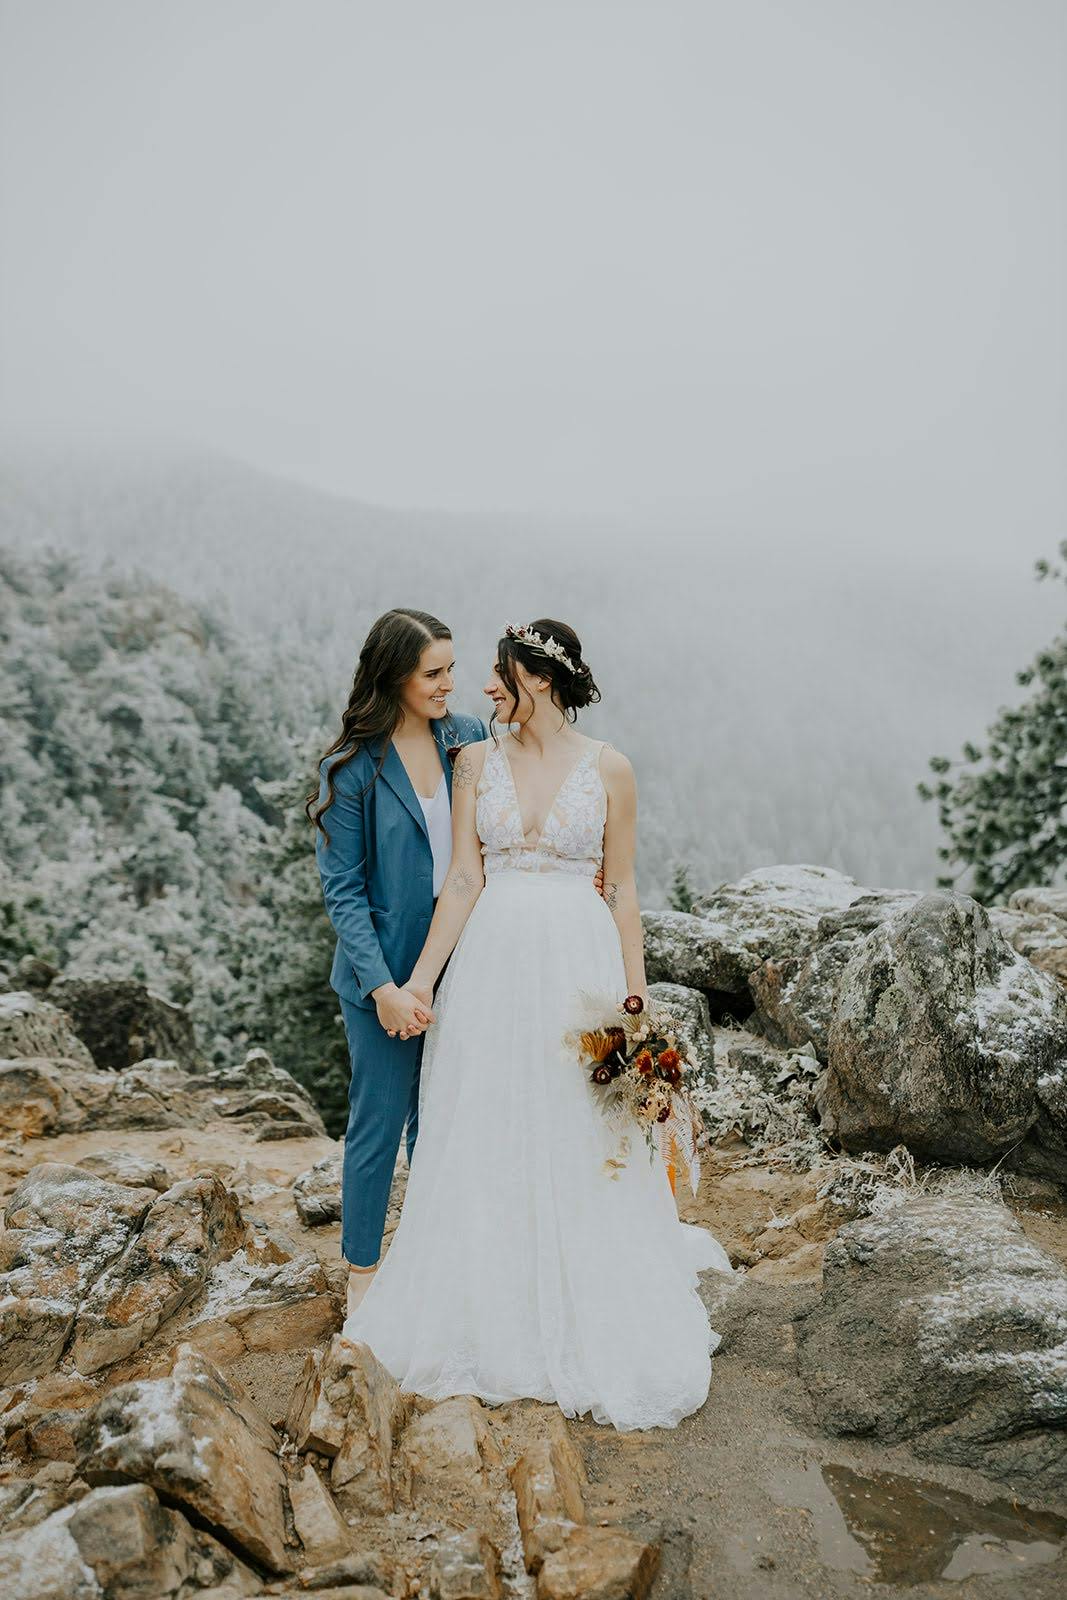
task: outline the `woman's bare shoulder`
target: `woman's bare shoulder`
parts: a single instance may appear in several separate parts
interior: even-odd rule
[[[607,741],[603,741],[599,760],[600,772],[606,783],[610,779],[622,782],[634,781],[634,769],[628,757],[621,751]]]
[[[468,786],[476,783],[483,769],[488,750],[494,745],[495,741],[491,738],[469,742],[463,746],[456,760],[453,772],[453,789]]]

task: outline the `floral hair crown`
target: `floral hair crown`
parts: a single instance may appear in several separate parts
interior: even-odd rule
[[[516,626],[509,622],[505,626],[505,635],[530,648],[541,652],[559,661],[572,673],[577,672],[578,668],[567,655],[562,645],[552,636],[543,637],[528,625]]]

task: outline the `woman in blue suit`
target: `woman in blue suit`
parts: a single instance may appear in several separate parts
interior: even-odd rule
[[[404,1124],[409,1163],[417,1136],[419,1077],[425,1030],[432,1016],[410,992],[400,986],[420,953],[450,860],[452,762],[461,745],[489,737],[481,718],[447,713],[454,663],[450,630],[435,617],[419,610],[393,609],[374,622],[361,651],[340,734],[321,762],[319,790],[308,799],[307,812],[316,829],[316,855],[327,913],[338,937],[330,980],[339,997],[352,1067],[342,1176],[342,1252],[349,1265],[349,1312],[360,1302],[378,1261],[392,1176]]]

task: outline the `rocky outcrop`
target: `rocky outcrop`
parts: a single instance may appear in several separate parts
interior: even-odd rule
[[[292,1400],[284,1428],[298,1451],[312,1450],[331,1460],[331,1481],[335,1490],[344,1489],[349,1500],[371,1514],[381,1514],[395,1510],[396,1492],[393,1474],[393,1445],[414,1409],[413,1397],[400,1391],[396,1382],[365,1344],[354,1344],[336,1334],[326,1351],[310,1354]]]
[[[968,1195],[963,1198],[917,1196],[884,1213],[847,1225],[825,1249],[822,1295],[796,1323],[798,1362],[820,1424],[832,1433],[912,1441],[917,1453],[991,1472],[1015,1485],[1063,1491],[1067,1481],[1067,1276],[1055,1261],[1031,1244],[1004,1205]]]
[[[269,1252],[253,1243],[242,1247],[215,1266],[206,1281],[204,1299],[182,1326],[182,1338],[217,1363],[228,1364],[251,1352],[302,1349],[319,1344],[341,1327],[341,1301],[332,1291],[317,1256],[308,1250],[294,1256],[276,1248]]]
[[[150,1600],[189,1600],[197,1593],[225,1585],[227,1596],[254,1595],[261,1587],[254,1573],[209,1535],[193,1527],[181,1514],[163,1505],[152,1489],[141,1484],[97,1489],[26,1530],[0,1540],[0,1590],[7,1600]]]
[[[188,1013],[134,979],[61,976],[51,983],[47,992],[50,1004],[66,1014],[74,1031],[99,1069],[119,1072],[145,1059],[170,1059],[187,1068],[195,1068],[200,1062]],[[33,1054],[49,1054],[42,1050]]]
[[[61,1355],[81,1301],[142,1225],[156,1196],[153,1191],[106,1183],[76,1167],[42,1162],[19,1184],[4,1211],[5,1232],[0,1236],[0,1291],[5,1338],[0,1346],[0,1383],[18,1382],[51,1370]]]
[[[1067,986],[1067,890],[1042,887],[1033,887],[1013,891],[1006,907],[990,908],[991,921],[1019,953],[1025,955],[1037,966]]]
[[[813,1045],[821,1061],[827,1061],[828,1038],[839,979],[859,943],[896,912],[914,904],[919,897],[916,892],[864,891],[846,907],[820,917],[811,935],[811,942],[799,953],[769,958],[748,974],[748,986],[756,1006],[746,1025],[782,1047]]]
[[[341,1220],[341,1181],[342,1155],[338,1153],[327,1156],[299,1176],[293,1183],[293,1198],[301,1221],[308,1227],[321,1226]]]
[[[537,1600],[609,1600],[614,1597],[642,1600],[648,1595],[660,1562],[659,1544],[635,1538],[623,1530],[588,1524],[582,1489],[589,1483],[582,1457],[558,1419],[554,1419],[548,1437],[534,1444],[516,1462],[509,1472],[515,1498],[526,1571],[537,1575]]]
[[[817,1103],[826,1131],[848,1150],[887,1149],[904,1142],[916,1155],[978,1164],[1014,1151],[1014,1161],[1036,1172],[1067,1180],[1067,994],[1007,944],[978,903],[963,895],[928,894],[882,923],[859,945],[842,974],[829,1031],[828,1066],[817,1088]]]
[[[766,960],[782,961],[800,954],[811,944],[820,918],[844,909],[866,892],[852,879],[832,869],[806,865],[760,868],[695,900],[691,914],[674,911],[643,913],[646,970],[649,981],[669,981],[704,990],[747,995],[749,975]]]
[[[68,1016],[53,1004],[27,991],[0,994],[0,1059],[37,1058],[64,1060],[86,1068],[93,1067],[93,1059],[85,1044],[75,1031]]]
[[[306,1093],[287,1072],[274,1066],[265,1052],[254,1051],[241,1067],[191,1073],[174,1061],[147,1060],[123,1071],[96,1071],[74,1063],[38,1058],[0,1059],[0,1106],[6,1125],[30,1138],[70,1132],[198,1127],[230,1120],[260,1139],[324,1136],[324,1123]]]
[[[236,1200],[215,1177],[180,1182],[154,1201],[139,1232],[98,1279],[78,1310],[72,1356],[79,1371],[87,1375],[130,1355],[201,1290],[213,1265],[232,1256],[243,1241],[245,1229]]]
[[[462,1532],[450,1534],[441,1539],[429,1572],[429,1600],[503,1600],[504,1593],[499,1552],[488,1537],[473,1527]]]
[[[297,1549],[290,1533],[291,1515],[286,1476],[278,1458],[279,1440],[237,1384],[228,1382],[217,1369],[188,1347],[180,1346],[171,1376],[124,1384],[110,1390],[85,1418],[77,1434],[78,1470],[89,1484],[130,1482],[150,1485],[167,1503],[178,1506],[248,1561],[275,1574],[292,1571],[297,1563]]]
[[[107,1181],[139,1188],[150,1188],[162,1193],[171,1186],[171,1178],[161,1162],[149,1159],[132,1151],[119,1148],[109,1148],[93,1152],[77,1161],[78,1168]]]

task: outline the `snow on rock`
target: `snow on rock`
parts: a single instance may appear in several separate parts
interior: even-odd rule
[[[1010,946],[978,903],[964,895],[932,892],[878,925],[857,947],[840,978],[828,1038],[828,1066],[817,1087],[817,1102],[826,1132],[849,1150],[889,1149],[903,1142],[918,1156],[974,1164],[1012,1153],[1012,1163],[1043,1176],[1067,1179],[1067,1121],[1058,1083],[1067,1055],[1067,993]]]
[[[161,1324],[187,1304],[200,1289],[214,1264],[234,1254],[244,1240],[245,1228],[236,1199],[214,1176],[185,1180],[155,1198],[141,1230],[95,1284],[78,1310],[73,1347],[74,1364],[81,1373],[90,1374],[133,1353]]]
[[[966,1465],[1044,1490],[1067,1488],[1067,1277],[1058,1263],[1030,1242],[1005,1206],[975,1194],[928,1196],[918,1192],[896,1206],[844,1227],[825,1250],[822,1298],[796,1324],[799,1367],[821,1424],[831,1433],[875,1436],[888,1441],[910,1439],[919,1454]]]
[[[120,1385],[105,1395],[82,1421],[77,1435],[78,1469],[88,1483],[136,1482],[150,1485],[167,1503],[176,1505],[252,1561],[278,1573],[294,1570],[296,1549],[288,1541],[287,1527],[291,1514],[284,1471],[278,1459],[278,1438],[238,1384],[229,1382],[206,1360],[186,1346],[179,1346],[171,1376]]]
[[[829,1027],[833,1012],[838,982],[857,945],[877,926],[921,897],[916,891],[867,891],[843,909],[826,914],[818,919],[811,944],[801,953],[769,958],[748,975],[748,985],[757,1007],[748,1025],[782,1047],[813,1045],[820,1060],[827,1060]]]
[[[52,1370],[60,1356],[67,1334],[61,1331],[65,1316],[67,1332],[81,1299],[136,1233],[156,1196],[152,1191],[108,1183],[79,1168],[58,1163],[40,1163],[22,1180],[10,1198],[4,1212],[5,1229],[0,1239],[0,1295],[21,1300],[24,1308],[4,1307],[5,1338],[0,1356],[0,1382],[14,1382]],[[34,1352],[34,1329],[41,1343]]]
[[[261,1587],[254,1574],[211,1536],[192,1527],[182,1514],[164,1507],[151,1489],[142,1485],[99,1488],[32,1527],[0,1541],[0,1591],[7,1600],[148,1600],[185,1600],[199,1591],[224,1585],[227,1596],[254,1595]]]

